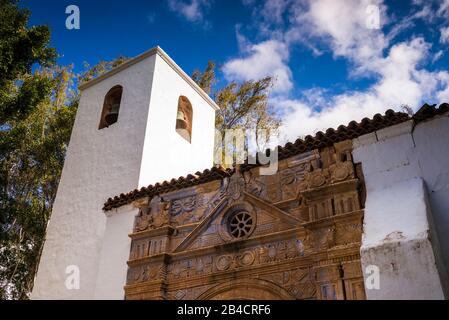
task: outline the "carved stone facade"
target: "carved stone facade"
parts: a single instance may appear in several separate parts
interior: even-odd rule
[[[132,240],[125,291],[125,299],[366,299],[359,256],[363,221],[364,193],[363,176],[359,166],[352,162],[351,141],[347,140],[321,150],[314,150],[279,161],[279,171],[273,175],[259,175],[257,167],[245,172],[237,170],[232,176],[148,198],[140,199],[134,202],[140,209],[130,236]]]

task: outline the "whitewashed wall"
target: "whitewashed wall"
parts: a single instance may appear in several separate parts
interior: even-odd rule
[[[435,240],[439,240],[442,268],[446,271],[442,274],[443,283],[446,284],[445,288],[446,298],[449,298],[449,212],[449,114],[445,116],[439,117],[429,121],[420,123],[414,128],[413,137],[415,143],[417,147],[415,152],[419,162],[422,176],[425,180],[428,193],[428,197],[432,211],[432,224],[438,236]]]
[[[418,124],[414,129],[411,121],[377,131],[354,140],[354,162],[361,162],[366,182],[367,194],[361,252],[362,269],[372,264],[380,268],[380,288],[366,288],[367,299],[444,299],[446,269],[438,241],[444,234],[435,232],[432,219],[440,214],[446,216],[449,212],[439,212],[428,196],[437,175],[444,180],[447,189],[449,182],[449,176],[444,174],[448,169],[441,170],[442,164],[429,167],[429,159],[434,158],[447,163],[448,156],[445,145],[445,137],[432,132],[438,121],[444,121],[447,129],[449,118],[441,118]],[[449,197],[440,201],[449,206]],[[422,169],[427,166],[427,170]]]
[[[132,225],[136,211],[127,207],[112,211],[107,219],[102,209],[104,203],[110,197],[131,191],[136,188],[211,167],[213,163],[214,108],[180,76],[181,71],[160,57],[162,51],[157,47],[157,54],[146,55],[126,67],[111,73],[83,89],[79,106],[51,218],[47,230],[47,235],[32,295],[32,299],[123,299],[123,287],[125,283],[130,242],[127,234],[132,231]],[[109,89],[118,84],[124,86],[118,121],[110,127],[98,130],[104,98]],[[187,96],[193,105],[193,136],[191,145],[175,132],[177,103],[180,93]],[[80,271],[80,289],[68,290],[65,284],[67,278],[66,269],[69,265],[78,266]]]
[[[138,214],[138,210],[131,205],[126,205],[108,212],[106,226],[105,234],[103,238],[103,243],[99,261],[99,270],[96,285],[94,299],[124,299],[124,293],[123,287],[126,282],[127,268],[126,262],[129,257],[131,246],[129,235],[133,229],[134,217]]]
[[[110,197],[137,187],[138,183],[151,89],[155,59],[154,55],[84,90],[82,94],[51,218],[48,225],[46,239],[33,291],[32,298],[66,299],[77,298],[93,298],[102,242],[105,228],[106,218],[102,210],[104,202]],[[122,101],[117,123],[98,131],[99,122],[105,95],[114,85],[123,85]],[[66,275],[65,270],[68,265],[77,265],[80,269],[80,290],[67,290],[65,283]]]
[[[146,186],[151,183],[160,182],[206,169],[210,169],[213,165],[212,161],[214,142],[215,112],[213,108],[205,102],[203,98],[166,63],[161,57],[157,56],[153,86],[148,117],[148,125],[145,135],[145,141],[139,182],[139,186]],[[175,131],[179,95],[185,95],[191,102],[193,110],[192,138],[190,143],[183,138]]]

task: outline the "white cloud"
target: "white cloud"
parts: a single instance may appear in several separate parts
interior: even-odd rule
[[[434,54],[432,58],[432,63],[434,63],[442,57],[444,53],[443,50],[440,50]]]
[[[449,0],[445,0],[440,3],[440,6],[437,12],[437,14],[441,16],[445,16],[449,14]]]
[[[226,78],[230,80],[244,81],[249,80],[257,80],[266,76],[273,76],[275,80],[273,88],[273,93],[284,93],[290,91],[293,87],[291,70],[288,66],[289,51],[287,46],[283,43],[276,40],[268,40],[258,44],[252,45],[245,49],[246,53],[242,58],[232,59],[225,64],[222,69]]]
[[[263,6],[262,10],[258,10],[262,15],[267,22],[270,22],[279,24],[283,23],[284,19],[284,15],[285,11],[290,4],[291,0],[273,0],[271,1],[266,1]]]
[[[209,2],[206,0],[192,0],[188,1],[178,0],[169,0],[168,3],[171,10],[180,14],[187,20],[191,22],[199,22],[203,21],[204,17],[204,12],[209,6]]]
[[[397,34],[411,25],[411,20],[416,18],[421,14],[410,16],[408,21],[396,22],[390,34],[385,35],[381,29],[369,29],[366,23],[370,12],[366,10],[369,5],[376,4],[381,12],[380,18],[381,26],[390,20],[386,13],[386,8],[382,1],[358,0],[337,1],[333,0],[309,0],[296,7],[292,17],[293,23],[286,32],[286,41],[290,47],[298,43],[318,43],[329,48],[336,57],[343,57],[352,63],[350,74],[360,76],[374,76],[377,81],[365,90],[348,92],[331,96],[317,88],[303,95],[306,99],[273,97],[271,103],[282,110],[284,124],[281,129],[281,136],[288,140],[293,140],[299,135],[303,135],[348,123],[353,120],[359,121],[364,117],[371,117],[377,113],[383,113],[389,108],[400,110],[402,105],[408,105],[415,110],[419,107],[422,101],[434,102],[436,97],[440,102],[449,95],[449,73],[445,71],[429,72],[420,65],[430,59],[430,44],[426,43],[423,38],[415,38],[393,45],[389,44]]]
[[[243,5],[251,7],[253,19],[258,26],[260,32],[273,32],[273,25],[280,25],[286,23],[285,19],[287,16],[288,8],[299,0],[269,0],[256,2],[255,0],[242,0]]]
[[[239,24],[235,26],[236,36],[238,47],[240,52],[243,52],[247,50],[251,45],[250,43],[245,36],[241,33],[240,28],[241,30],[241,25]]]
[[[355,64],[354,74],[364,72],[370,70],[369,65],[372,61],[381,58],[384,49],[388,47],[388,40],[380,29],[369,28],[369,22],[372,21],[373,13],[367,10],[370,6],[375,5],[379,8],[379,15],[380,26],[389,20],[381,1],[363,0],[362,1],[356,0],[338,1],[332,0],[308,0],[305,5],[297,7],[297,10],[293,11],[293,18],[294,23],[288,32],[291,38],[289,40],[294,42],[296,39],[290,35],[299,34],[308,34],[307,41],[315,40],[329,46],[335,56],[344,57],[348,59]]]
[[[323,108],[318,109],[313,105],[309,105],[304,100],[292,99],[272,98],[271,103],[282,110],[284,123],[281,129],[281,138],[291,141],[295,140],[298,136],[315,133],[320,130],[347,124],[353,120],[359,121],[365,117],[371,117],[377,113],[383,113],[389,108],[400,111],[402,105],[408,105],[416,111],[422,100],[434,101],[436,95],[440,103],[449,99],[449,75],[447,71],[431,72],[419,68],[419,64],[427,58],[430,45],[421,38],[417,38],[410,41],[397,44],[391,47],[387,57],[381,59],[378,68],[380,80],[365,91],[357,91],[341,94],[328,98]]]
[[[449,85],[446,85],[446,87],[443,85],[442,89],[437,93],[437,98],[439,102],[444,102],[448,103],[449,101]],[[440,72],[439,75],[440,81],[443,83],[449,84],[449,73],[447,72]]]
[[[435,83],[424,70],[418,70],[418,64],[427,57],[430,46],[421,38],[416,38],[407,43],[403,42],[395,45],[391,48],[387,57],[383,59],[377,64],[376,69],[381,77],[380,81],[375,85],[375,89],[378,95],[385,104],[393,106],[399,104],[406,104],[413,106],[423,98],[423,94],[428,93],[430,89],[435,87]]]
[[[449,43],[449,26],[447,27],[442,27],[440,30],[440,42],[444,44],[445,44]]]
[[[431,45],[422,38],[412,35],[406,40],[394,43],[397,36],[414,25],[414,20],[449,13],[449,0],[441,4],[440,9],[435,9],[426,3],[416,0],[410,14],[402,19],[387,14],[388,9],[382,0],[347,0],[343,1],[329,0],[267,0],[262,6],[258,6],[253,10],[263,18],[255,24],[259,29],[259,36],[269,39],[239,50],[244,52],[243,58],[230,60],[225,66],[224,70],[226,78],[243,80],[256,79],[268,74],[281,75],[274,92],[270,99],[270,103],[282,116],[281,138],[291,141],[302,135],[312,134],[318,131],[348,123],[353,120],[359,121],[365,117],[371,117],[377,113],[383,113],[390,108],[400,112],[403,105],[407,105],[416,111],[424,102],[439,103],[449,100],[449,73],[445,71],[428,71],[425,65],[440,58],[443,52],[431,53]],[[334,57],[343,58],[349,62],[349,76],[370,77],[376,81],[365,90],[349,90],[345,93],[332,95],[324,88],[315,87],[299,93],[293,91],[292,77],[289,65],[289,54],[293,47],[299,45],[310,48],[315,55],[319,55],[325,50],[330,50]],[[367,21],[372,13],[366,8],[373,4],[378,6],[380,14],[380,29],[367,28]],[[389,26],[389,34],[384,33],[385,26]]]

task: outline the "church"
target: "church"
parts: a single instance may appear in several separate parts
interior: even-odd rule
[[[263,164],[246,162],[227,169],[214,165],[215,112],[220,108],[160,47],[155,47],[112,70],[80,86],[81,98],[32,293],[31,299],[165,299],[172,300],[215,299],[284,299],[353,300],[376,299],[444,299],[449,297],[449,195],[449,104],[425,105],[412,116],[390,110],[358,122],[354,121],[278,147],[278,170],[273,174],[263,174]]]

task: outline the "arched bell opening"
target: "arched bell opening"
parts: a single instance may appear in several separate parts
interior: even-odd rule
[[[119,113],[122,95],[123,87],[118,85],[110,89],[106,95],[104,101],[99,127],[99,129],[104,129],[102,128],[108,127],[114,123],[117,122]]]
[[[176,123],[176,132],[180,135],[186,140],[190,143],[192,134],[192,123],[193,113],[192,106],[188,98],[184,96],[180,96],[178,100],[178,105]]]

